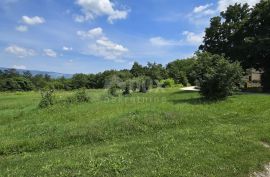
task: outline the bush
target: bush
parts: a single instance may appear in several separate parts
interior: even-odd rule
[[[198,56],[194,69],[198,83],[200,87],[200,92],[206,99],[215,100],[219,99],[223,99],[231,95],[236,91],[239,91],[242,83],[243,74],[243,70],[238,62],[231,63],[226,59],[222,56],[218,55],[213,55],[209,53],[200,53],[196,55]]]
[[[46,108],[50,106],[54,105],[55,101],[54,100],[54,90],[50,90],[48,91],[41,91],[41,100],[39,104],[39,108]]]
[[[133,92],[137,92],[136,91],[138,88],[138,81],[134,79],[132,80],[131,81],[131,88]]]
[[[66,102],[70,104],[74,103],[78,103],[89,102],[90,100],[89,96],[87,94],[85,89],[80,89],[82,90],[77,90],[77,91],[74,96],[68,97],[66,100]]]
[[[161,87],[166,88],[171,88],[175,86],[175,83],[173,79],[165,79],[167,80],[162,80],[161,83]]]
[[[122,94],[125,95],[129,95],[130,94],[131,84],[132,86],[131,81],[130,82],[129,80],[125,82],[123,86],[123,90]]]
[[[76,103],[77,102],[79,103],[84,102],[89,102],[90,100],[90,98],[88,97],[85,89],[80,89],[82,90],[78,90],[75,94]]]
[[[111,85],[108,91],[110,95],[115,96],[115,97],[119,96],[118,92],[119,88],[116,84],[112,85]]]
[[[145,93],[150,89],[152,85],[152,81],[151,78],[147,77],[142,77],[138,78],[138,80],[139,92],[144,93]]]
[[[30,80],[26,78],[20,77],[13,77],[15,78],[11,78],[1,79],[0,84],[0,91],[30,91],[34,89],[34,86]]]

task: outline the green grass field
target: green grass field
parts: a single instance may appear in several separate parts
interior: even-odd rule
[[[261,142],[270,143],[270,95],[256,94],[242,94],[231,97],[227,100],[215,103],[205,102],[201,100],[198,93],[184,92],[177,89],[168,89],[164,90],[153,90],[146,94],[135,93],[131,96],[108,99],[104,96],[107,92],[103,90],[90,90],[86,91],[93,100],[89,103],[68,105],[64,104],[57,104],[47,109],[37,109],[40,98],[40,94],[36,92],[22,93],[0,93],[0,176],[10,176],[14,177],[31,176],[146,176],[221,177],[246,177],[254,172],[263,170],[263,165],[270,162],[270,149],[263,146]],[[73,93],[67,92],[60,92],[56,94],[58,101]]]

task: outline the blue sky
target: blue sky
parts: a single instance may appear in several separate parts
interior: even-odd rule
[[[260,0],[110,0],[15,0],[0,0],[0,67],[9,67],[33,70],[53,71],[65,73],[95,73],[109,69],[119,69],[130,68],[135,60],[145,65],[148,61],[165,64],[176,59],[180,59],[192,56],[197,49],[202,40],[204,33],[204,29],[208,26],[210,18],[218,14],[230,4],[247,2],[252,6]]]

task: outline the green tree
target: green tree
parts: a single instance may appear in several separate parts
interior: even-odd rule
[[[243,71],[239,63],[235,62],[231,64],[227,59],[222,56],[218,55],[213,55],[209,53],[198,53],[198,58],[194,67],[194,71],[196,75],[200,88],[200,93],[207,99],[214,100],[223,99],[233,94],[234,92],[239,90],[241,86],[243,75]]]
[[[146,70],[146,76],[150,77],[153,81],[155,80],[159,81],[166,78],[167,77],[167,73],[165,68],[161,65],[163,64],[152,63],[149,62],[147,65]]]
[[[145,74],[145,70],[142,65],[141,66],[138,62],[134,62],[134,63],[130,71],[133,76],[136,77],[144,76]]]
[[[258,69],[263,69],[264,73],[262,79],[263,79],[263,83],[264,91],[270,92],[270,36],[270,1],[268,0],[263,0],[255,6],[251,14],[251,16],[247,24],[246,25],[244,30],[246,31],[247,35],[245,39],[246,45],[246,49],[244,53],[245,53],[247,57],[246,58],[247,62],[252,64],[252,66]]]
[[[83,74],[75,74],[72,78],[72,86],[74,89],[85,88],[87,87],[88,81],[87,75]]]
[[[195,59],[194,58],[190,58],[188,59],[176,60],[172,62],[169,63],[166,68],[169,77],[174,79],[175,83],[179,84],[183,84],[185,86],[189,83],[193,85],[194,85],[195,80],[193,76],[191,75],[192,71],[195,61]]]
[[[221,16],[213,17],[210,22],[210,27],[205,29],[205,35],[203,43],[200,47],[201,50],[209,52],[214,54],[225,55],[229,59],[233,61],[237,60],[243,62],[241,63],[247,67],[251,64],[244,62],[246,59],[245,51],[244,53],[245,47],[245,39],[246,35],[243,29],[247,22],[250,16],[250,7],[246,4],[240,5],[242,4],[236,4],[228,7],[226,11],[220,13]]]

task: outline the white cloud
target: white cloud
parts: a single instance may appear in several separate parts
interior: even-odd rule
[[[170,40],[165,39],[159,36],[158,37],[154,37],[149,39],[150,43],[155,46],[170,46],[179,45],[179,42],[178,41]]]
[[[93,55],[103,57],[106,59],[115,60],[113,61],[119,62],[124,61],[120,59],[123,55],[129,51],[128,49],[121,45],[113,42],[108,39],[109,38],[103,37],[103,38],[96,40],[97,41],[93,44],[89,45],[89,53]]]
[[[211,17],[215,15],[218,15],[221,11],[225,11],[226,10],[228,6],[233,5],[236,3],[241,4],[247,3],[251,6],[253,6],[257,3],[261,1],[259,0],[218,0],[217,3],[216,7],[213,7],[213,4],[207,4],[198,6],[193,9],[192,13],[188,14],[188,16],[187,16],[190,22],[196,25],[208,25]]]
[[[26,66],[22,65],[13,65],[12,68],[17,69],[21,69],[25,70],[26,68]]]
[[[83,31],[77,31],[77,35],[83,38],[96,38],[100,37],[104,35],[103,33],[103,29],[99,27],[97,28],[91,29],[88,31],[87,32]]]
[[[123,62],[124,60],[120,59],[129,51],[127,48],[120,44],[118,44],[112,41],[103,33],[103,29],[99,27],[91,29],[90,30],[86,32],[84,31],[78,31],[77,34],[79,36],[83,39],[88,38],[88,47],[86,52],[84,53],[88,54],[105,58],[106,59],[112,60],[116,62]]]
[[[27,32],[28,31],[28,27],[24,25],[19,25],[21,26],[17,26],[16,29],[17,31],[22,32]]]
[[[185,31],[182,33],[185,37],[184,43],[191,45],[199,45],[203,42],[203,38],[205,33],[204,32],[202,33],[197,34],[193,32],[187,31]]]
[[[22,16],[22,20],[25,24],[32,25],[42,24],[45,23],[45,19],[41,17],[37,16],[31,17],[26,16]]]
[[[201,5],[194,8],[193,12],[195,13],[199,13],[203,12],[209,8],[210,7],[214,5],[212,4],[207,4],[205,5]]]
[[[63,46],[62,49],[64,51],[72,51],[73,49],[74,48],[70,47]]]
[[[128,14],[128,11],[126,10],[119,10],[115,9],[115,4],[113,3],[109,0],[76,0],[76,2],[82,9],[82,11],[84,15],[75,16],[75,21],[79,22],[83,22],[88,20],[92,20],[99,16],[108,16],[107,20],[109,21],[107,22],[113,23],[114,20],[126,19]]]
[[[201,44],[203,40],[204,32],[203,33],[199,33],[197,34],[193,32],[187,31],[185,31],[181,34],[185,37],[183,39],[175,40],[169,40],[159,36],[160,37],[154,37],[149,39],[150,43],[154,46],[163,47],[182,46],[197,46]]]
[[[20,47],[16,45],[12,45],[10,46],[6,48],[5,47],[5,52],[15,55],[20,58],[28,57],[36,55],[36,52],[35,51],[31,49],[27,49],[22,47]]]
[[[190,12],[187,16],[189,20],[192,24],[199,25],[205,25],[209,24],[210,17],[216,14],[218,14],[218,11],[216,9],[210,8],[214,5],[212,4],[206,4],[204,5],[196,6],[191,13]]]
[[[218,3],[218,9],[219,11],[223,11],[227,9],[226,8],[230,5],[234,5],[235,3],[239,3],[243,4],[246,3],[250,5],[251,6],[253,6],[260,2],[260,0],[219,0]]]
[[[45,49],[43,50],[45,55],[49,57],[57,57],[57,54],[54,50],[50,49]]]

